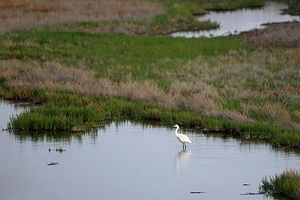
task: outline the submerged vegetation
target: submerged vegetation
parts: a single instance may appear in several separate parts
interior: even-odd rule
[[[260,188],[261,191],[266,193],[275,197],[282,197],[296,200],[300,198],[300,173],[296,171],[290,170],[291,171],[286,171],[281,174],[275,176],[270,178],[271,179],[265,178],[263,179]]]

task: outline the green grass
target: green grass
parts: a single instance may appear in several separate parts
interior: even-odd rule
[[[166,1],[151,0],[155,2],[161,3],[164,8],[166,13],[156,16],[152,22],[148,25],[151,27],[149,31],[155,34],[155,32],[162,33],[167,33],[186,30],[204,30],[217,28],[218,24],[211,22],[198,22],[193,14],[193,13],[204,14],[207,12],[201,3],[195,0],[164,0]]]
[[[281,174],[273,176],[270,179],[266,178],[263,179],[260,188],[261,191],[266,193],[269,195],[276,197],[280,197],[283,199],[287,198],[296,200],[300,198],[300,173],[296,171],[286,171]]]
[[[65,91],[54,91],[38,89],[29,89],[23,92],[27,94],[28,101],[33,100],[36,102],[43,102],[43,104],[23,113],[19,116],[15,118],[12,118],[9,127],[24,130],[47,130],[52,131],[56,130],[79,131],[79,130],[86,131],[104,123],[116,119],[149,120],[155,120],[170,125],[176,122],[183,123],[188,127],[200,128],[201,117],[198,113],[185,111],[179,112],[163,109],[150,104],[142,103],[137,103],[115,98],[113,99],[107,99],[92,97],[84,97]],[[18,100],[18,96],[14,96],[14,94],[5,94],[6,98]]]
[[[167,29],[171,26],[175,28],[170,32],[185,30],[201,30],[217,28],[218,26],[216,23],[212,22],[207,23],[203,22],[198,22],[193,14],[193,13],[204,14],[206,13],[206,10],[204,9],[202,4],[197,1],[193,0],[167,0],[162,3],[167,13],[156,16],[151,25],[152,27],[156,27],[158,29]],[[160,2],[162,1],[157,1]]]
[[[138,80],[151,79],[157,81],[161,85],[166,85],[165,81],[155,75],[156,70],[164,71],[169,70],[176,71],[185,63],[189,60],[195,58],[200,55],[209,56],[221,54],[233,50],[238,50],[244,48],[241,42],[234,38],[220,38],[206,39],[208,38],[194,39],[177,38],[158,36],[149,37],[147,36],[131,36],[111,34],[96,34],[66,31],[44,30],[30,30],[11,34],[4,36],[0,36],[2,43],[9,40],[17,45],[6,47],[0,42],[0,59],[20,59],[25,61],[29,61],[33,60],[41,62],[50,61],[56,61],[64,63],[69,66],[77,66],[79,62],[83,62],[90,69],[96,71],[98,77],[108,77],[117,82],[129,73],[133,79]],[[35,46],[27,46],[22,44],[27,41],[34,42]]]

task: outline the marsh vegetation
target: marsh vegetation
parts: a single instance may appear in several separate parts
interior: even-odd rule
[[[300,198],[300,174],[298,171],[290,170],[289,171],[285,171],[281,174],[279,174],[269,178],[264,178],[260,187],[261,191],[265,192],[269,195],[275,196],[283,198],[295,199],[295,200]]]
[[[11,117],[8,128],[15,131],[17,137],[24,138],[30,137],[38,140],[47,136],[60,134],[64,139],[70,139],[70,132],[83,136],[82,132],[89,131],[114,120],[144,120],[157,122],[161,125],[173,125],[178,122],[183,128],[191,128],[198,131],[219,132],[246,140],[264,140],[275,146],[300,149],[300,51],[299,22],[291,22],[268,25],[265,29],[252,31],[236,36],[191,39],[160,36],[183,30],[206,30],[218,27],[218,23],[211,21],[197,21],[197,15],[202,15],[212,10],[232,10],[242,8],[262,7],[266,1],[256,0],[203,0],[199,1],[189,0],[148,0],[89,0],[85,1],[73,0],[45,0],[41,1],[25,0],[5,0],[0,2],[0,97],[11,100],[32,102],[35,106],[19,115]],[[270,195],[281,193],[295,199],[299,198],[299,173],[295,171],[288,171],[269,179],[264,179],[261,188]],[[286,12],[295,14],[299,12],[299,0],[283,1],[290,4]],[[31,131],[28,135],[24,130]]]
[[[276,48],[271,49],[263,48],[253,50],[241,42],[238,38],[186,39],[182,38],[133,36],[106,34],[94,34],[74,32],[52,31],[46,29],[14,33],[6,36],[2,36],[0,71],[2,80],[1,95],[6,98],[15,99],[33,100],[42,104],[48,109],[58,109],[54,103],[47,104],[53,97],[47,93],[59,93],[59,91],[69,91],[68,96],[84,95],[90,103],[103,98],[109,100],[119,98],[118,102],[130,102],[131,108],[127,108],[123,116],[133,116],[143,119],[152,118],[160,121],[172,123],[179,119],[166,120],[164,116],[171,112],[175,116],[182,112],[189,116],[178,120],[186,127],[208,128],[208,130],[236,133],[246,138],[259,138],[271,141],[276,137],[276,144],[295,147],[299,147],[299,80],[299,48],[286,49]],[[63,106],[59,100],[61,112],[55,111],[51,112],[60,124],[59,129],[76,130],[76,126],[85,127],[87,119],[109,119],[113,117],[99,117],[104,110],[98,109],[99,114],[93,114],[89,117],[82,117],[80,112],[94,113],[93,108],[74,106],[75,115],[71,115],[73,120],[59,116],[58,113],[68,116],[72,109],[68,107],[73,103],[64,95],[59,96],[67,99],[67,103]],[[39,113],[42,107],[22,115],[13,124],[15,128],[28,129],[58,129],[48,124],[42,125],[47,115]],[[278,132],[286,132],[284,141],[273,134]],[[146,103],[151,109],[147,111],[144,107]],[[100,101],[93,106],[102,105]],[[41,121],[40,125],[33,121]],[[29,118],[32,123],[29,127]],[[24,119],[27,123],[21,123]]]

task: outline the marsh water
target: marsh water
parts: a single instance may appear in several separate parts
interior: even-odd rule
[[[84,134],[53,133],[33,132],[14,132],[0,131],[0,200],[37,200],[70,199],[74,200],[85,199],[93,200],[100,199],[112,199],[116,200],[127,199],[158,199],[169,200],[184,199],[221,200],[227,199],[242,200],[256,200],[268,198],[263,195],[240,195],[249,192],[258,192],[258,185],[263,177],[273,175],[287,169],[300,169],[300,154],[276,149],[267,144],[245,143],[239,140],[217,136],[209,136],[199,133],[186,132],[193,142],[184,152],[174,135],[174,130],[169,128],[130,122],[114,122],[93,132]],[[9,117],[24,110],[18,106],[2,102],[0,106],[0,126],[6,128]],[[61,153],[54,150],[60,147],[67,150]],[[58,162],[58,165],[48,166],[50,162]],[[192,192],[205,192],[203,193],[190,193]]]
[[[282,14],[282,10],[287,8],[286,4],[274,2],[267,2],[263,8],[251,9],[241,9],[233,11],[216,12],[212,11],[207,14],[203,16],[198,18],[198,21],[205,21],[209,20],[213,22],[217,22],[220,26],[219,28],[211,30],[201,31],[188,31],[173,33],[172,36],[179,37],[209,37],[224,36],[232,34],[236,34],[254,29],[263,28],[266,23],[282,22],[293,21],[300,21],[300,17],[287,14]]]

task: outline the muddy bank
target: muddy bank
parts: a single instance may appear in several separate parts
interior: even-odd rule
[[[293,10],[289,9],[284,9],[283,12],[283,14],[288,14],[296,16],[300,16],[300,10],[298,9]]]
[[[300,22],[284,22],[282,23],[276,23],[266,24],[266,27],[263,29],[257,29],[250,31],[241,33],[240,35],[241,39],[248,43],[249,44],[257,46],[272,46],[293,47],[300,47]]]

